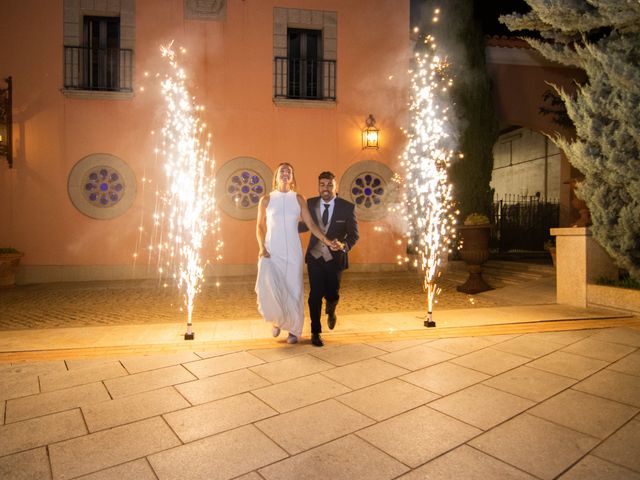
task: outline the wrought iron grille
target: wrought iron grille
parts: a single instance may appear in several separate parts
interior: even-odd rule
[[[133,49],[94,48],[73,46],[64,46],[64,89],[111,91],[132,92],[133,59]]]
[[[336,100],[336,60],[310,60],[286,57],[274,57],[274,97],[279,98],[314,100]]]
[[[508,194],[503,200],[498,200],[493,202],[492,222],[495,227],[492,231],[492,237],[491,241],[492,247],[500,252],[517,251],[544,251],[544,242],[550,238],[550,228],[555,228],[559,226],[559,217],[560,209],[558,201],[542,201],[537,197],[522,197]]]

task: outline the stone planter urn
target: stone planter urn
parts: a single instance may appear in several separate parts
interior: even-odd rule
[[[24,255],[24,253],[16,251],[12,249],[0,249],[0,288],[5,287],[9,287],[15,285],[15,280],[20,260]]]
[[[465,225],[458,228],[459,233],[462,241],[462,247],[460,251],[461,258],[466,262],[469,276],[464,284],[457,287],[458,291],[469,294],[474,294],[494,289],[486,283],[482,276],[482,267],[489,257],[489,244],[491,228],[490,224],[482,225]]]

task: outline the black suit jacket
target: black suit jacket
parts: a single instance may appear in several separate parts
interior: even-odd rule
[[[330,222],[326,235],[329,240],[337,239],[345,244],[344,251],[330,251],[333,257],[340,269],[344,269],[348,268],[348,251],[351,250],[359,239],[358,226],[355,211],[355,205],[341,198],[336,197],[333,213]],[[312,218],[318,225],[321,225],[321,220],[317,218],[318,205],[321,200],[321,197],[312,197],[307,200],[308,207]],[[309,252],[316,244],[320,240],[312,234],[305,257],[306,262],[313,258]],[[300,231],[309,231],[305,224],[301,222]]]

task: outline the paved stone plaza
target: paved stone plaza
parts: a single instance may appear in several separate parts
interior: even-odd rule
[[[46,286],[31,287],[34,310],[46,320],[25,331],[5,329],[0,334],[0,465],[0,478],[15,479],[364,479],[640,479],[640,318],[617,312],[567,309],[552,303],[553,286],[545,274],[504,276],[500,288],[470,299],[463,295],[460,307],[440,312],[436,329],[423,329],[413,313],[341,311],[335,332],[325,332],[326,347],[314,348],[305,337],[297,346],[259,334],[250,341],[253,320],[225,320],[237,326],[226,342],[151,343],[168,325],[128,325],[111,319],[107,324],[82,320],[87,316],[99,317],[103,307],[113,313],[119,289],[87,284],[84,288],[104,293],[106,299],[62,326],[48,325],[37,291],[46,292]],[[383,286],[401,282],[398,276],[382,274],[374,279],[352,278]],[[406,318],[407,327],[388,329],[389,320]],[[75,309],[59,299],[57,306],[66,312]],[[67,285],[67,291],[82,290],[82,285]],[[499,304],[500,295],[509,298],[506,307]],[[207,330],[201,322],[196,339]],[[10,297],[2,292],[0,302]]]

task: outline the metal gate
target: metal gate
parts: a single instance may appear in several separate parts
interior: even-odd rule
[[[513,195],[505,195],[504,200],[495,200],[493,204],[492,221],[494,227],[492,231],[491,246],[492,250],[500,252],[521,251],[543,251],[545,242],[551,238],[549,232],[550,228],[555,228],[559,226],[559,201],[541,201],[537,196],[525,197]]]

